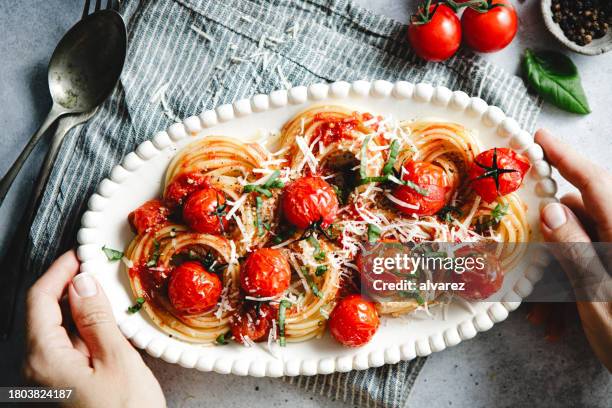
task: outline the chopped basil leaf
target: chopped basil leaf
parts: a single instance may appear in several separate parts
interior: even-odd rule
[[[286,345],[285,332],[285,325],[286,309],[291,307],[291,303],[286,300],[281,300],[279,307],[279,315],[278,319],[279,331],[279,340],[280,346],[284,347]]]
[[[295,232],[296,231],[294,226],[290,225],[290,226],[282,231],[277,233],[277,235],[272,238],[272,242],[275,244],[279,244],[281,243],[292,236]]]
[[[361,148],[360,159],[361,163],[360,164],[360,173],[361,179],[365,179],[367,176],[367,146],[371,139],[371,136],[367,136],[364,140],[364,141]]]
[[[448,205],[444,207],[438,212],[438,216],[444,221],[448,223],[452,222],[455,218],[450,214],[455,213],[459,216],[460,216],[464,215],[460,208],[454,206]]]
[[[396,162],[399,151],[399,146],[400,148],[399,142],[396,138],[391,144],[390,148],[389,157],[389,158],[382,171],[384,175],[392,174],[395,163]]]
[[[489,219],[483,222],[477,223],[475,227],[476,232],[481,233],[485,232],[488,228],[497,226],[507,214],[508,204],[504,204],[498,203],[491,212]]]
[[[275,188],[280,188],[284,187],[284,183],[278,179],[280,175],[280,170],[275,170],[270,176],[264,184],[260,185],[250,184],[244,186],[243,191],[247,193],[254,192],[258,193],[265,196],[269,198],[273,195],[270,189]]]
[[[102,249],[108,260],[109,261],[116,261],[121,260],[124,255],[125,254],[121,251],[120,251],[103,246]]]
[[[153,267],[157,265],[159,259],[160,253],[160,243],[155,238],[153,243],[154,247],[154,250],[151,256],[146,264],[147,267]]]
[[[409,187],[415,191],[419,194],[423,196],[428,196],[429,194],[428,190],[421,187],[411,181],[407,180],[402,180],[402,183]]]
[[[216,344],[221,345],[227,345],[228,343],[228,342],[225,336],[230,333],[228,332],[229,333],[224,333],[217,336],[216,340]]]
[[[265,189],[276,188],[280,188],[284,187],[284,183],[280,180],[277,179],[280,177],[280,172],[279,170],[275,170],[263,185],[264,190]]]
[[[416,300],[419,305],[423,305],[425,302],[423,298],[419,292],[399,291],[401,292],[398,292],[400,296],[407,298],[411,298]]]
[[[339,203],[340,205],[344,205],[344,198],[342,192],[342,191],[339,187],[334,184],[332,184],[332,188],[333,188],[336,195]]]
[[[260,196],[256,196],[256,215],[255,228],[256,226],[258,232],[258,236],[263,236],[265,232],[264,231],[262,222],[261,217],[261,209],[263,202]]]
[[[320,277],[321,276],[327,271],[328,267],[325,265],[318,265],[315,271],[315,275]]]
[[[311,276],[307,267],[302,267],[301,269],[302,273],[304,276],[314,295],[320,298],[323,298],[323,294],[319,289],[315,282],[313,280]]]
[[[250,185],[245,185],[243,191],[247,193],[254,192],[256,192],[265,196],[269,198],[272,197],[272,192],[269,190],[261,187],[261,186],[249,184]]]
[[[501,222],[502,219],[507,215],[508,205],[509,204],[504,204],[498,203],[492,211],[491,214],[492,219],[497,223]]]
[[[323,251],[322,250],[318,241],[313,235],[309,235],[307,239],[309,243],[313,246],[314,250],[313,256],[315,260],[320,261],[324,260],[325,258],[325,252]]]
[[[366,184],[376,182],[388,182],[389,180],[390,179],[386,176],[375,176],[371,177],[366,177],[361,179],[360,184]]]
[[[141,310],[142,306],[145,302],[145,300],[143,297],[139,297],[136,299],[136,303],[133,305],[128,307],[127,311],[129,314],[133,314]]]
[[[377,242],[380,237],[382,230],[377,226],[373,224],[368,224],[368,228],[367,232],[368,238],[368,242],[372,244]]]

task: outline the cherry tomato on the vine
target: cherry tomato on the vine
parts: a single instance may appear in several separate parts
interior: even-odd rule
[[[498,51],[509,45],[517,33],[518,23],[517,13],[511,3],[507,0],[488,0],[480,5],[476,5],[466,8],[461,18],[461,24],[464,39],[467,45],[476,51],[485,53]]]
[[[351,347],[359,347],[369,342],[376,332],[380,323],[378,313],[373,303],[365,299],[360,295],[354,294],[346,297],[339,301],[331,313],[329,319],[329,326],[331,334],[337,341],[346,346]]]
[[[506,195],[515,191],[520,187],[525,174],[529,170],[530,166],[529,160],[524,156],[508,148],[495,148],[480,153],[475,159],[469,172],[469,177],[473,189],[483,200],[489,203],[495,201],[497,197]]]
[[[168,287],[168,296],[173,307],[178,310],[188,314],[196,314],[204,312],[215,306],[218,302],[221,296],[222,286],[220,279],[214,274],[207,271],[203,266],[196,262],[188,261],[177,267],[172,273]]]
[[[459,19],[451,7],[441,3],[431,4],[427,12],[426,6],[419,6],[419,13],[413,15],[408,30],[408,37],[415,52],[418,56],[428,61],[432,61],[436,62],[443,61],[453,56],[457,51],[461,42],[461,25]]]
[[[291,271],[289,263],[284,254],[279,249],[265,248],[261,248],[251,253],[243,264],[241,270],[241,286],[248,296],[263,297],[270,297],[282,294],[289,287],[291,276]]]
[[[398,185],[394,190],[393,195],[408,206],[395,203],[397,210],[409,215],[415,214],[421,216],[426,216],[435,214],[445,206],[451,189],[449,180],[446,174],[442,168],[432,163],[417,161],[411,161],[403,165],[402,175],[401,179],[408,184],[404,185]]]
[[[185,221],[191,228],[197,232],[218,235],[224,233],[227,229],[229,225],[229,221],[224,215],[228,212],[225,210],[226,200],[223,192],[212,188],[205,188],[190,195],[185,204],[183,211],[183,217]]]
[[[316,222],[321,222],[321,226],[325,227],[329,225],[333,222],[339,206],[338,199],[335,191],[332,186],[320,177],[316,176],[307,176],[294,181],[285,187],[282,198],[282,208],[285,218],[292,224],[304,230]]]

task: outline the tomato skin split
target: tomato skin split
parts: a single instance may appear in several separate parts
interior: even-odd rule
[[[215,235],[220,235],[227,231],[229,225],[229,221],[225,216],[226,211],[222,211],[226,204],[226,199],[221,191],[211,188],[205,188],[190,195],[185,204],[183,210],[183,218],[190,227],[197,232]]]
[[[339,203],[335,191],[332,186],[320,177],[316,176],[307,176],[294,181],[284,188],[282,200],[282,208],[285,218],[293,225],[301,229],[306,229],[315,223],[320,222],[323,228],[329,226],[334,220],[339,207]]]
[[[179,311],[188,314],[195,314],[202,313],[211,309],[217,304],[220,298],[222,290],[222,285],[220,280],[216,275],[209,272],[197,262],[188,261],[180,265],[172,272],[168,286],[168,296],[173,307]]]
[[[435,214],[443,208],[448,200],[451,189],[450,183],[443,169],[431,163],[416,161],[411,161],[403,165],[402,177],[402,181],[411,183],[408,185],[398,185],[394,190],[393,195],[398,199],[403,202],[419,208],[412,208],[396,204],[396,209],[405,214],[410,215],[426,216]]]
[[[280,295],[287,289],[290,283],[291,275],[291,271],[289,263],[284,254],[279,249],[265,248],[261,248],[250,254],[242,266],[241,273],[241,286],[243,290],[247,295],[255,297],[271,297]]]

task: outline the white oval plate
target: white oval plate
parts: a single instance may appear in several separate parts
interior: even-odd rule
[[[89,202],[89,208],[82,218],[82,226],[78,233],[78,256],[82,262],[81,271],[95,274],[110,300],[120,329],[134,345],[168,362],[204,371],[269,377],[323,374],[369,368],[411,359],[445,349],[488,329],[508,316],[531,291],[541,272],[541,266],[523,263],[516,268],[521,272],[504,281],[507,292],[501,303],[463,302],[451,303],[443,317],[438,314],[436,318],[417,316],[384,319],[381,328],[369,344],[359,349],[343,348],[327,335],[320,339],[275,348],[274,356],[267,348],[266,343],[249,348],[234,344],[216,347],[190,344],[170,337],[158,329],[143,312],[128,316],[126,310],[134,301],[126,274],[119,262],[109,263],[100,249],[104,244],[112,248],[125,248],[133,236],[126,221],[128,213],[147,200],[159,196],[164,173],[171,159],[177,151],[197,138],[212,134],[231,136],[244,140],[255,137],[258,129],[280,129],[284,122],[313,103],[345,104],[359,110],[405,119],[436,117],[459,123],[478,132],[477,137],[483,148],[508,146],[527,154],[533,165],[519,193],[528,206],[528,218],[535,240],[538,240],[539,210],[543,204],[555,200],[556,186],[551,177],[551,167],[544,161],[541,147],[533,142],[533,137],[499,109],[465,93],[423,83],[415,85],[407,82],[358,81],[295,87],[237,101],[186,119],[171,126],[140,145],[113,169],[108,179],[103,180]]]

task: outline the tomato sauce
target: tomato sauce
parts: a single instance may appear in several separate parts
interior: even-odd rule
[[[351,133],[359,124],[360,120],[355,112],[351,117],[342,119],[332,118],[323,113],[317,113],[313,119],[314,123],[318,125],[317,129],[313,136],[313,140],[319,138],[322,143],[326,146],[352,137]],[[320,124],[317,122],[323,122]]]

